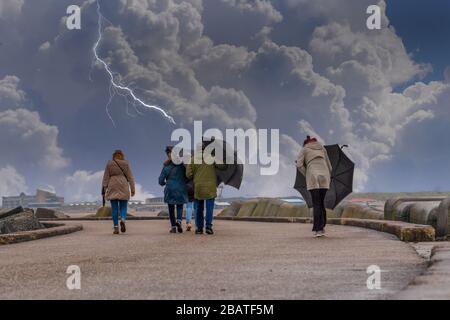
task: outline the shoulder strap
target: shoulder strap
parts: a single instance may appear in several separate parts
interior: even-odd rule
[[[115,162],[120,169],[127,180],[128,181],[129,181],[128,177],[123,169],[115,159],[113,161]]]

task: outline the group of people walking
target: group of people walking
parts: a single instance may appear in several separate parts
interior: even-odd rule
[[[198,152],[194,154],[195,159],[188,165],[178,164],[173,161],[172,146],[166,147],[165,152],[168,158],[164,162],[162,170],[158,180],[159,184],[164,187],[164,201],[168,206],[170,225],[171,223],[170,233],[183,233],[182,225],[184,208],[186,206],[186,231],[192,231],[192,217],[194,216],[196,229],[194,234],[214,234],[213,225],[215,201],[217,194],[217,183],[216,170],[222,170],[226,168],[226,164],[219,164],[214,162],[210,155],[203,152],[209,141],[203,141]],[[127,201],[135,194],[135,181],[128,162],[124,158],[123,151],[118,150],[113,153],[113,159],[108,162],[105,169],[102,187],[103,194],[107,200],[111,201],[114,234],[119,234],[119,211],[120,213],[120,229],[122,233],[126,232]]]
[[[182,164],[177,164],[173,161],[172,146],[166,147],[167,160],[164,161],[163,168],[159,177],[159,184],[164,187],[164,201],[168,206],[171,233],[183,233],[183,228],[182,224],[184,207],[186,207],[186,231],[192,231],[192,217],[194,216],[196,229],[194,234],[214,234],[213,225],[215,199],[217,195],[217,183],[216,170],[223,170],[227,166],[223,164],[218,164],[207,158],[212,156],[203,152],[207,145],[207,141],[203,141],[200,152],[195,152],[193,160],[186,166]],[[311,193],[313,204],[313,230],[315,238],[325,236],[326,212],[324,201],[326,193],[330,186],[332,167],[325,147],[315,138],[307,136],[297,160],[296,165],[299,171],[306,177],[307,189]],[[102,184],[102,193],[111,203],[114,228],[113,234],[119,234],[119,222],[121,233],[126,232],[126,220],[128,200],[135,195],[135,181],[129,164],[122,151],[117,150],[106,166]],[[206,209],[206,218],[204,214]]]
[[[159,184],[165,187],[164,192],[164,202],[168,204],[170,222],[171,222],[170,233],[183,232],[182,222],[184,205],[186,205],[186,228],[189,232],[192,228],[192,214],[194,213],[196,229],[195,234],[203,234],[204,230],[209,234],[214,234],[213,227],[213,218],[215,203],[215,199],[217,196],[217,184],[216,169],[223,169],[226,165],[214,163],[213,159],[206,159],[211,156],[203,152],[207,144],[204,140],[201,146],[202,150],[195,153],[194,157],[200,157],[200,159],[194,159],[186,166],[183,164],[175,164],[172,157],[173,146],[166,147],[166,152],[168,159],[164,162],[164,166],[159,178]],[[204,213],[206,208],[206,230]]]

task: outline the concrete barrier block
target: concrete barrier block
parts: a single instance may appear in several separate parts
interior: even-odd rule
[[[277,199],[271,199],[267,205],[266,209],[263,214],[263,216],[268,217],[276,217],[281,205],[285,202],[282,201]]]
[[[54,209],[42,208],[38,208],[37,210],[36,208],[35,216],[39,219],[47,219],[51,218],[52,219],[57,218],[55,219],[62,218],[66,218],[70,217],[68,216],[63,213],[59,211]]]
[[[277,213],[277,216],[284,217],[310,217],[309,208],[308,210],[307,206],[302,205],[298,205],[286,203],[284,203],[280,205],[280,206]]]
[[[83,225],[67,225],[59,224],[45,223],[46,228],[37,230],[19,232],[2,235],[0,235],[0,245],[4,245],[16,243],[41,239],[60,235],[64,235],[75,232],[83,230]]]
[[[253,216],[264,216],[265,214],[265,212],[271,200],[272,199],[266,198],[260,198],[262,199],[258,199],[258,202],[253,212],[252,213]]]
[[[111,217],[112,215],[112,208],[110,207],[104,206],[106,207],[100,207],[97,211],[95,216],[98,217]]]
[[[241,206],[237,215],[239,217],[247,217],[252,216],[253,212],[256,207],[258,203],[258,200],[250,200],[248,201],[244,201]]]
[[[432,213],[433,209],[437,208],[440,204],[437,202],[419,202],[413,204],[409,206],[409,218],[408,222],[412,223],[430,225],[436,228],[436,215]]]
[[[24,212],[24,208],[20,206],[12,209],[1,209],[0,212],[0,220],[20,213]],[[27,209],[30,210],[32,209]]]
[[[436,236],[440,238],[444,238],[448,236],[450,233],[450,197],[442,201],[436,211]]]
[[[241,207],[243,202],[241,201],[235,201],[231,203],[231,205],[223,210],[222,211],[219,215],[220,216],[228,216],[232,217],[237,216]]]
[[[384,213],[380,211],[375,210],[369,207],[364,206],[360,205],[351,204],[345,206],[340,210],[341,212],[339,216],[341,218],[353,218],[362,219],[379,220],[383,220],[384,218]]]
[[[336,218],[340,218],[342,215],[344,210],[344,206],[342,205],[340,205],[333,210],[334,216]]]
[[[412,227],[405,227],[401,228],[400,233],[400,235],[398,235],[399,239],[406,242],[421,242],[434,241],[435,237],[435,230],[433,227],[429,226],[423,226],[419,227],[416,226]]]
[[[402,221],[409,221],[408,210],[408,205],[413,204],[419,202],[441,202],[446,198],[438,197],[397,197],[395,198],[391,198],[386,201],[384,210],[385,220]]]
[[[338,218],[338,217],[337,213],[333,210],[329,209],[326,209],[327,214],[327,218]],[[308,211],[308,215],[309,213],[312,217],[312,210],[310,214]]]
[[[347,218],[342,218],[340,219],[329,219],[327,223],[332,224],[349,226],[365,228],[381,232],[385,232],[397,236],[401,241],[410,242],[429,242],[435,240],[435,231],[433,227],[426,225],[418,225],[397,221],[375,220]]]

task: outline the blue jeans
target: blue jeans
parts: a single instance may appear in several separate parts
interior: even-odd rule
[[[120,212],[120,216],[121,220],[126,220],[127,213],[128,201],[126,200],[111,200],[112,213],[112,217],[114,226],[118,226],[118,222],[119,210]]]
[[[186,223],[191,223],[192,219],[192,215],[194,215],[194,221],[195,219],[196,213],[195,203],[193,202],[188,202],[186,205]]]
[[[195,200],[196,208],[196,228],[202,230],[204,227],[204,213],[205,201],[206,203],[206,228],[212,228],[213,224],[213,214],[215,203],[215,199],[213,198],[214,199],[200,200]]]
[[[168,204],[169,213],[169,217],[172,228],[176,227],[176,222],[180,222],[181,224],[183,217],[183,204],[178,204],[176,205],[172,204]],[[176,207],[176,211],[177,213],[175,218],[175,206]]]

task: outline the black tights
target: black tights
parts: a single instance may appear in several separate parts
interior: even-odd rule
[[[327,217],[326,216],[326,211],[324,201],[326,194],[328,190],[326,189],[312,189],[314,190],[310,190],[311,196],[312,194],[313,208],[314,214],[313,231],[317,232],[318,231],[323,231],[326,224]]]

